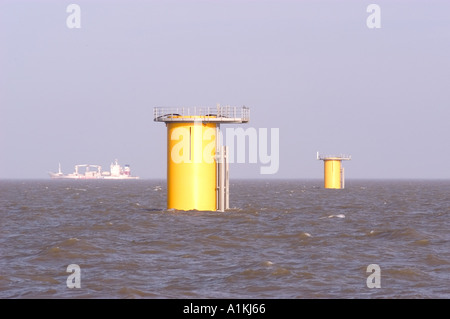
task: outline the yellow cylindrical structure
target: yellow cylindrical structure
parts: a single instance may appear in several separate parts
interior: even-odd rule
[[[339,159],[325,159],[324,162],[324,187],[327,188],[338,189],[342,188],[341,177],[341,160]]]
[[[215,159],[216,145],[216,124],[207,122],[195,122],[193,117],[193,122],[179,122],[167,123],[167,209],[188,210],[216,211],[216,163]]]

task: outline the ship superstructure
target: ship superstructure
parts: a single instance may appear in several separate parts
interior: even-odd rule
[[[81,164],[75,165],[75,169],[73,173],[67,174],[63,174],[61,170],[61,166],[59,163],[59,168],[57,173],[53,172],[49,173],[50,177],[54,179],[139,179],[139,177],[131,175],[130,165],[127,164],[122,167],[118,162],[117,158],[110,166],[110,171],[103,171],[101,165],[85,164]]]

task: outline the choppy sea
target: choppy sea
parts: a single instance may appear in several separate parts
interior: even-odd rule
[[[265,298],[269,299],[372,298],[450,298],[450,180],[347,180],[345,189],[338,190],[324,189],[322,180],[231,180],[230,185],[230,210],[224,212],[166,211],[166,180],[107,180],[2,180],[0,187],[0,299],[34,298],[177,298]]]

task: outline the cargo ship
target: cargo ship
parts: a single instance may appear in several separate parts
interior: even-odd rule
[[[52,179],[110,179],[114,180],[121,179],[139,179],[139,177],[131,175],[130,167],[128,164],[123,167],[119,164],[117,158],[110,166],[110,171],[103,171],[101,165],[83,164],[75,165],[75,172],[68,174],[63,174],[61,170],[61,166],[59,163],[59,168],[57,173],[51,171],[49,174]]]

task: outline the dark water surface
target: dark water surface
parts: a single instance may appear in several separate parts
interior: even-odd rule
[[[0,182],[0,298],[450,298],[450,181],[400,181],[348,180],[344,190],[324,190],[321,180],[247,181],[230,181],[230,209],[227,213],[166,211],[166,186],[163,180],[112,181],[11,180]],[[69,264],[78,264],[81,270],[81,288],[68,288],[66,282],[70,274],[66,271]],[[379,265],[381,288],[368,288],[367,278],[372,274],[366,270],[371,263]]]

